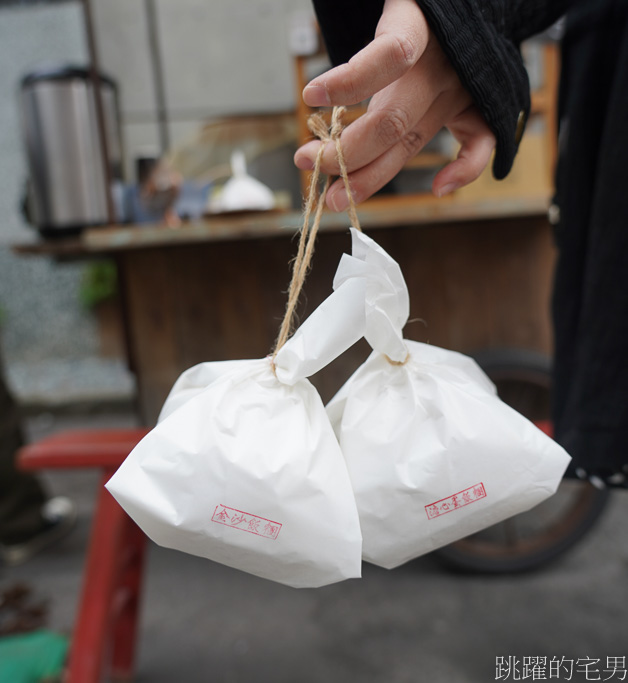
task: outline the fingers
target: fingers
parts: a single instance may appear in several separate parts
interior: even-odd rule
[[[439,97],[414,130],[390,149],[375,160],[350,174],[349,179],[352,195],[355,202],[359,203],[373,195],[397,175],[409,158],[414,157],[431,138],[441,129],[443,121],[450,120],[449,128],[457,139],[462,143],[457,159],[448,165],[437,174],[432,188],[435,195],[439,197],[470,183],[478,177],[489,163],[495,146],[495,138],[480,114],[473,106],[465,108],[462,113],[452,117],[451,111],[457,107],[455,98],[448,94]],[[330,188],[327,194],[327,204],[332,211],[345,211],[349,203],[342,179],[338,179]]]
[[[410,131],[401,139],[389,149],[372,162],[365,165],[349,175],[350,184],[353,197],[356,203],[362,202],[387,184],[403,167],[409,158],[415,156],[436,133],[441,129],[443,120],[447,118],[455,104],[451,94],[440,96],[415,128]],[[348,205],[348,201],[342,180],[337,180],[327,192],[327,204],[333,211],[344,211]]]
[[[416,123],[413,115],[400,109],[394,110],[379,110],[365,114],[345,129],[340,138],[347,169],[352,172],[370,163],[402,141],[412,146],[417,134],[412,130]],[[313,141],[301,147],[296,153],[294,159],[296,166],[302,170],[312,170],[321,142]],[[327,143],[322,159],[321,169],[324,173],[335,175],[339,173],[339,168],[335,145],[331,143]],[[415,116],[420,117],[423,112],[417,111]]]
[[[356,165],[363,154],[368,154],[376,144],[364,142],[369,139],[369,130],[361,131],[355,136],[349,136],[349,132],[360,120],[355,122],[342,133],[341,140],[343,151],[351,149],[347,143],[356,141],[358,145],[355,154],[347,164],[354,202],[358,203],[370,197],[392,179],[403,167],[409,158],[414,157],[445,124],[461,144],[457,158],[438,173],[434,180],[432,188],[434,195],[441,197],[474,181],[489,164],[495,145],[495,137],[479,112],[474,106],[468,106],[468,95],[463,92],[441,94],[417,124],[375,159]],[[343,211],[349,205],[342,181],[338,179],[327,193],[327,204],[333,211]],[[294,160],[299,168],[310,170],[313,166],[313,159],[321,143],[313,141],[298,150]],[[335,145],[329,144],[324,156],[333,155],[333,161],[325,161],[324,173],[338,173]],[[360,150],[359,140],[363,141],[364,150]]]
[[[428,30],[426,22],[415,0],[386,0],[383,11],[374,40],[358,53],[347,63],[335,68],[316,78],[306,86],[303,92],[303,101],[311,107],[356,104],[370,97],[404,75],[418,60],[424,51],[428,41]]]
[[[478,178],[490,162],[496,143],[494,135],[479,112],[475,107],[470,107],[453,121],[448,127],[454,136],[461,144],[457,159],[446,166],[438,173],[433,182],[432,188],[433,192],[437,197],[441,197],[469,184]]]
[[[304,91],[304,101],[311,106],[351,105],[372,96],[366,113],[347,127],[342,133],[340,140],[355,202],[363,201],[386,184],[402,169],[408,159],[418,153],[443,126],[447,126],[461,144],[458,158],[438,173],[433,184],[434,194],[441,196],[473,181],[489,163],[496,141],[481,115],[471,104],[471,99],[437,41],[433,38],[416,0],[386,0],[374,40],[347,64],[333,69],[312,81]],[[294,161],[297,167],[305,171],[313,168],[321,143],[313,140],[297,150]],[[336,181],[327,194],[327,203],[332,210],[343,211],[349,202],[341,181]],[[339,172],[334,143],[327,143],[322,154],[321,171],[331,175]]]
[[[369,105],[367,112],[346,128],[341,134],[341,142],[347,167],[350,173],[369,164],[402,141],[406,146],[418,149],[423,145],[416,145],[416,126],[439,97],[437,85],[429,78],[422,75],[420,65],[416,65],[413,71],[375,95]],[[321,143],[315,141],[302,146],[295,154],[295,165],[302,170],[312,170]],[[337,174],[339,170],[334,144],[328,143],[322,158],[322,171],[329,174]],[[420,78],[421,88],[415,87],[414,80]],[[441,120],[439,128],[444,124]]]

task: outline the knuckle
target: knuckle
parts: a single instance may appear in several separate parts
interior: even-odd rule
[[[396,110],[392,111],[383,111],[376,128],[378,137],[380,141],[384,146],[389,147],[395,144],[401,140],[406,136],[409,126],[409,118],[407,114],[401,110]]]
[[[397,35],[392,37],[391,46],[391,60],[396,64],[400,64],[409,68],[415,64],[419,57],[420,51],[418,41],[411,35]]]
[[[401,142],[409,158],[414,156],[424,147],[427,142],[426,138],[420,131],[411,131],[402,138]]]

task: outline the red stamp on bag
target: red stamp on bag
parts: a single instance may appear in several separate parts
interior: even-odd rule
[[[282,527],[282,524],[248,513],[243,512],[221,504],[216,506],[215,511],[211,521],[267,538],[276,540]]]
[[[448,513],[484,498],[487,497],[486,491],[483,483],[479,483],[460,492],[438,501],[429,505],[425,506],[426,514],[430,520]]]

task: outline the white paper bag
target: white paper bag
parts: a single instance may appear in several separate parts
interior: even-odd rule
[[[197,555],[294,587],[314,587],[361,575],[361,534],[356,506],[344,459],[319,395],[306,377],[320,369],[361,337],[365,283],[360,276],[349,278],[316,310],[276,355],[274,371],[269,359],[201,363],[185,372],[176,382],[163,407],[158,425],[139,443],[106,487],[149,537],[161,545]]]
[[[346,461],[359,511],[363,537],[363,559],[390,569],[536,505],[555,491],[570,459],[565,451],[530,422],[499,399],[493,385],[473,360],[461,354],[403,339],[401,331],[407,319],[407,289],[396,263],[367,236],[354,234],[364,247],[358,263],[350,263],[353,270],[368,266],[381,268],[381,278],[388,281],[388,296],[365,300],[365,333],[375,350],[327,406]],[[342,282],[344,272],[340,268],[336,280]]]

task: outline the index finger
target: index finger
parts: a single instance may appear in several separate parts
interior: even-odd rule
[[[374,40],[358,53],[347,63],[334,68],[312,80],[303,90],[303,101],[310,106],[352,105],[363,101],[404,75],[418,60],[425,50],[428,38],[428,28],[424,17],[415,0],[386,0],[382,16],[378,25]]]

